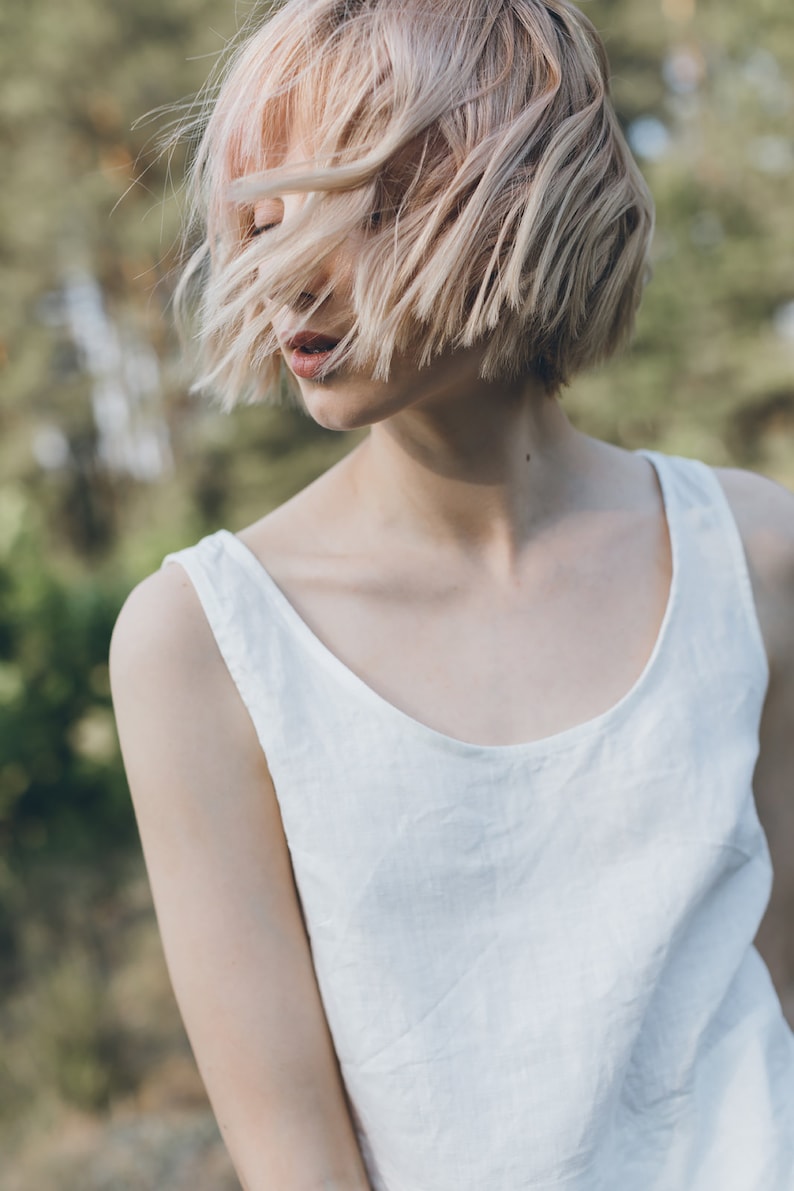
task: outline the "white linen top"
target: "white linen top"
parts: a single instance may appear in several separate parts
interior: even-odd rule
[[[450,738],[397,710],[345,666],[312,632],[243,542],[224,529],[167,558],[185,567],[266,754],[280,806],[321,994],[373,1189],[381,1191],[786,1191],[794,1190],[794,1039],[753,941],[771,888],[771,867],[751,788],[768,671],[741,542],[719,482],[704,464],[647,453],[660,478],[672,545],[673,576],[666,614],[650,660],[631,690],[605,714],[545,739],[509,746],[480,746]],[[223,792],[234,815],[234,790]]]

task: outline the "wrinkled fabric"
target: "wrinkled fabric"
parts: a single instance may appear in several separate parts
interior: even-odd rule
[[[652,656],[632,689],[605,714],[542,741],[484,748],[454,740],[408,717],[366,685],[319,641],[243,542],[224,529],[167,558],[186,568],[267,757],[278,798],[323,1001],[374,1191],[790,1191],[794,1188],[794,1039],[753,941],[769,897],[772,870],[751,787],[768,672],[742,546],[715,474],[700,463],[647,453],[661,481],[673,552],[673,579],[666,613]]]

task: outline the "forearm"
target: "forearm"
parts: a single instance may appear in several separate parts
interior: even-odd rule
[[[267,1107],[260,1105],[259,1111],[249,1112],[254,1096],[244,1097],[245,1104],[227,1105],[227,1112],[215,1111],[223,1136],[242,1187],[246,1191],[372,1191],[345,1096],[302,1097],[294,1081],[290,1083],[295,1099],[283,1098]]]
[[[371,1187],[368,1181],[353,1181],[330,1178],[310,1185],[306,1184],[292,1188],[281,1188],[280,1191],[371,1191]],[[250,1182],[240,1178],[241,1187],[246,1191],[274,1191],[274,1183]]]
[[[238,1171],[238,1176],[243,1191],[372,1191],[371,1185],[362,1169],[360,1173],[356,1172],[343,1176],[330,1176],[312,1180],[286,1183],[274,1181],[273,1176],[263,1174],[247,1178]]]
[[[334,1098],[323,1102],[325,1112],[322,1118],[315,1113],[279,1112],[280,1105],[272,1105],[270,1110],[252,1114],[241,1108],[228,1105],[225,1113],[215,1105],[218,1123],[243,1191],[372,1191],[352,1122],[345,1103]]]

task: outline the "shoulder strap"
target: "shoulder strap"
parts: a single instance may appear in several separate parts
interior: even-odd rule
[[[708,617],[715,632],[707,634],[725,651],[733,651],[765,692],[769,676],[767,656],[758,618],[745,552],[736,522],[722,487],[713,469],[700,461],[643,451],[656,468],[663,492],[674,561],[674,579],[687,611],[687,631],[693,635],[692,646],[697,647],[699,634],[705,636]]]
[[[241,599],[240,580],[225,547],[223,530],[199,540],[197,544],[167,555],[160,566],[177,563],[185,570],[196,592],[211,631],[226,665],[247,706],[249,702],[247,663],[248,651],[242,646],[241,635],[245,629],[245,622],[240,623],[240,613],[245,601]]]
[[[361,712],[356,699],[347,700],[345,684],[340,684],[333,668],[323,664],[322,648],[310,649],[311,634],[288,607],[284,596],[247,547],[229,531],[220,530],[190,547],[167,555],[162,564],[178,563],[184,568],[193,584],[217,646],[254,725],[278,790],[278,775],[287,771],[299,753],[323,755],[318,743],[328,738],[338,748]]]
[[[289,636],[284,633],[280,618],[268,604],[267,588],[258,582],[254,572],[243,564],[242,553],[231,547],[237,541],[227,530],[220,530],[189,547],[166,555],[162,564],[178,563],[185,570],[193,585],[218,648],[253,723],[268,760],[277,749],[280,720],[284,713],[284,703],[299,686],[296,676],[297,660],[291,656]]]

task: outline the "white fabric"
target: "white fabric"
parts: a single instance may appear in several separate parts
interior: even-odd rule
[[[225,529],[166,559],[186,567],[267,756],[283,818],[323,1000],[375,1191],[792,1191],[794,1187],[794,1040],[753,940],[768,899],[772,869],[750,791],[768,669],[739,536],[720,486],[704,464],[647,453],[661,480],[672,543],[674,572],[668,607],[653,655],[632,690],[604,715],[547,739],[513,746],[482,747],[456,741],[411,719],[371,690],[317,639],[244,544]]]

